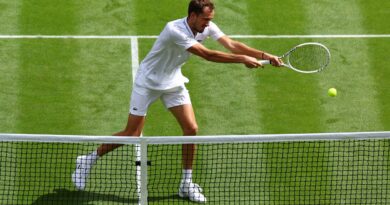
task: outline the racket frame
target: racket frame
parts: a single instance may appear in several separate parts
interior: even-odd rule
[[[307,74],[320,72],[327,67],[330,61],[330,56],[331,58],[330,52],[328,48],[322,44],[317,42],[306,42],[308,43],[303,43],[296,46],[291,49],[287,52],[278,58],[280,59],[284,59],[286,63],[283,63],[282,66],[289,68],[297,72]],[[327,63],[320,68],[315,70],[307,71],[300,70],[296,68],[293,67],[290,63],[289,57],[291,53],[295,51],[298,48],[303,46],[307,46],[308,45],[314,45],[322,47],[327,53]],[[262,65],[266,65],[271,64],[271,61],[269,60],[261,60],[259,61]]]

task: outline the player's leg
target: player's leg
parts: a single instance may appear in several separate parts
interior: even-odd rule
[[[187,89],[183,86],[178,89],[166,94],[161,97],[166,106],[171,112],[177,120],[181,127],[183,132],[183,136],[192,136],[196,135],[198,131],[198,127],[195,116]],[[202,203],[206,203],[206,197],[202,194],[202,190],[199,185],[192,182],[192,170],[194,158],[196,150],[196,145],[192,144],[186,144],[182,146],[182,153],[183,175],[179,188],[179,197],[188,197],[192,201]]]
[[[170,108],[170,110],[177,120],[181,127],[183,132],[183,136],[194,136],[196,135],[198,130],[198,126],[196,121],[194,112],[191,104],[185,104],[187,105],[183,105]],[[196,144],[186,144],[182,146],[182,157],[183,169],[187,169],[192,170],[192,167],[196,148]]]
[[[145,120],[145,116],[138,116],[130,114],[129,113],[128,122],[126,128],[122,131],[114,134],[114,136],[133,136],[138,137],[141,135],[143,127],[144,127]],[[100,157],[108,153],[121,146],[123,145],[119,144],[104,144],[99,147],[98,146],[97,152],[96,154]]]
[[[88,176],[93,166],[97,161],[100,157],[108,153],[121,146],[121,144],[103,144],[97,148],[97,150],[87,155],[82,155],[77,157],[76,162],[76,168],[72,175],[72,180],[75,186],[79,190],[83,190],[85,189]],[[124,130],[120,132],[115,134],[115,136],[140,136],[144,125],[145,120],[145,116],[137,116],[129,114],[127,126]]]
[[[193,183],[192,176],[192,170],[194,158],[196,150],[196,144],[183,144],[182,147],[182,154],[183,174],[181,182],[179,189],[179,197],[188,197],[192,201],[202,203],[206,203],[206,198],[202,193],[203,190],[201,188],[198,184]],[[191,104],[186,104],[184,105],[178,106],[170,108],[170,110],[175,117],[179,123],[183,131],[183,136],[193,136],[197,134],[198,128],[193,109]]]
[[[139,137],[141,134],[144,126],[146,113],[149,107],[160,95],[158,92],[154,92],[146,88],[141,87],[134,84],[134,86],[131,97],[129,112],[128,120],[126,128],[122,131],[114,134],[114,136],[132,136]],[[97,155],[100,157],[123,145],[115,144],[105,144],[100,146],[97,150]]]
[[[160,95],[145,88],[138,88],[135,85],[131,97],[130,107],[130,111],[126,128],[122,131],[113,135],[120,136],[140,136],[142,132],[144,126],[146,113],[148,108],[150,104],[156,100]],[[76,169],[72,175],[72,180],[76,188],[80,190],[84,190],[85,188],[89,173],[93,166],[100,157],[123,145],[115,144],[105,144],[100,146],[93,152],[87,155],[78,156],[76,160]]]

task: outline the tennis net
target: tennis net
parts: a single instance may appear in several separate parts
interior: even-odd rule
[[[187,199],[180,198],[177,194],[182,174],[181,156],[183,144],[198,144],[193,171],[193,181],[201,186],[209,204],[390,204],[390,149],[389,144],[390,132],[357,132],[355,133],[333,133],[311,134],[215,136],[183,137],[146,137],[138,138],[95,136],[33,135],[0,134],[0,204],[194,204]],[[71,174],[76,169],[76,157],[94,151],[100,143],[126,145],[100,158],[91,171],[84,191],[77,191],[72,183]]]

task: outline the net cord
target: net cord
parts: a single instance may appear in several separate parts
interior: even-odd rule
[[[390,131],[379,131],[377,132],[349,132],[327,133],[288,134],[271,134],[249,135],[225,135],[203,136],[174,136],[166,137],[168,136],[154,137],[128,137],[106,136],[96,136],[74,135],[58,135],[36,134],[0,134],[0,141],[7,142],[14,142],[18,141],[31,142],[47,142],[70,143],[78,143],[82,142],[89,143],[99,143],[108,144],[112,143],[123,144],[139,144],[143,143],[150,144],[197,144],[228,143],[235,142],[239,143],[254,142],[278,142],[301,141],[316,141],[339,140],[356,140],[379,139],[390,139]]]

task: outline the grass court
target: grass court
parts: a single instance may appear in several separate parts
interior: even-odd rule
[[[214,21],[226,35],[244,35],[237,40],[279,56],[296,44],[311,41],[323,43],[330,49],[332,56],[330,66],[321,73],[313,75],[300,74],[287,69],[268,67],[256,70],[250,70],[239,64],[220,64],[209,62],[194,56],[183,67],[183,72],[191,81],[187,84],[198,121],[200,135],[267,134],[379,131],[390,130],[390,105],[388,52],[390,48],[390,27],[388,23],[390,16],[390,1],[382,0],[373,1],[353,0],[338,1],[334,0],[311,1],[307,0],[290,1],[254,0],[235,1],[231,0],[215,0],[216,14]],[[110,135],[124,128],[127,118],[132,80],[132,73],[134,56],[131,38],[114,38],[120,36],[157,36],[168,21],[186,16],[187,1],[171,0],[150,1],[144,0],[87,0],[81,1],[37,0],[33,1],[21,0],[10,1],[0,0],[0,50],[0,133],[88,135]],[[181,136],[181,131],[175,120],[159,101],[149,109],[144,135],[149,137],[158,136]],[[53,153],[32,153],[32,163],[45,163],[45,156],[67,156],[60,175],[69,176],[53,182],[57,188],[67,190],[65,194],[77,195],[70,181],[70,175],[74,168],[74,158],[86,150],[81,150],[77,153],[66,153],[67,145],[51,145],[61,147]],[[0,183],[0,201],[6,199],[8,193],[3,190],[12,190],[16,187],[33,187],[37,185],[22,181],[32,177],[26,174],[30,171],[19,165],[19,176],[14,176],[12,188],[9,184]],[[139,61],[143,60],[156,38],[136,38]],[[14,192],[21,196],[13,204],[37,204],[38,198],[19,189]],[[2,149],[16,157],[28,154],[23,149],[25,145],[3,145]],[[95,38],[35,38],[39,35],[50,36],[98,36]],[[337,88],[339,96],[332,98],[326,94],[330,86]],[[209,48],[225,50],[210,39],[204,44]],[[150,203],[168,204],[167,199],[162,196]],[[38,181],[57,173],[51,173],[33,176]],[[83,204],[105,204],[98,200],[86,200]],[[55,190],[42,188],[38,192],[50,195]],[[277,35],[304,35],[301,37],[281,38]],[[99,198],[99,193],[90,192],[89,198]],[[34,38],[14,38],[18,35],[30,35]],[[303,37],[306,35],[325,35],[319,38]],[[246,38],[245,35],[266,35],[253,38]],[[384,142],[379,147],[386,150],[388,143]],[[274,204],[288,204],[292,201],[287,200]],[[125,204],[120,199],[111,204]],[[329,35],[348,35],[348,37],[333,37]],[[364,35],[384,35],[373,38]],[[95,181],[96,187],[104,182]],[[112,36],[112,38],[99,38],[99,36]],[[8,160],[2,160],[0,165],[4,165]],[[284,151],[276,146],[275,151]],[[116,158],[111,156],[113,164]],[[20,164],[27,163],[21,159]]]

